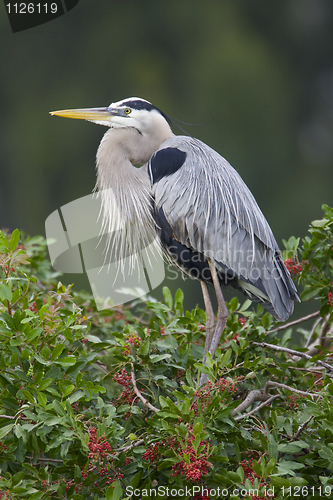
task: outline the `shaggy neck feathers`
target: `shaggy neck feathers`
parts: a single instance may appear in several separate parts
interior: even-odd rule
[[[96,160],[97,174],[97,180],[96,187],[102,202],[103,232],[108,234],[108,252],[117,253],[119,258],[123,263],[125,256],[131,255],[131,269],[135,268],[140,250],[157,239],[154,219],[151,210],[151,188],[146,166],[137,169],[134,165],[147,163],[151,156],[161,145],[167,139],[173,135],[166,121],[166,127],[162,127],[149,134],[143,134],[133,128],[113,128],[107,131],[102,140],[98,149]]]

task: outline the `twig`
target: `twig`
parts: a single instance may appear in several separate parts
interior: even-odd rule
[[[301,426],[299,428],[294,436],[292,440],[294,441],[298,439],[299,435],[301,434],[308,424],[312,419],[314,416],[315,415],[311,415],[307,421]]]
[[[272,401],[281,396],[278,394],[274,395],[273,394],[270,398],[263,402],[259,405],[249,412],[235,417],[235,420],[240,420],[249,416],[250,416],[259,410],[263,407],[269,405]]]
[[[307,354],[311,356],[314,356],[319,353],[319,349],[316,347],[319,345],[324,348],[325,348],[329,345],[329,340],[331,340],[327,337],[332,334],[333,326],[333,325],[329,323],[329,315],[327,315],[324,320],[320,333],[319,338],[316,340],[310,345],[305,345],[308,349]],[[299,358],[299,356],[295,356],[294,359],[297,361]]]
[[[46,457],[38,457],[38,461],[46,461],[58,463],[63,463],[63,460],[59,459],[55,459]],[[31,460],[35,459],[31,456],[27,456],[26,458],[30,460]]]
[[[109,371],[108,369],[101,361],[97,360],[96,362],[95,360],[95,364],[99,366],[101,368],[108,373],[110,373],[110,369]]]
[[[118,454],[123,451],[126,452],[133,448],[138,446],[144,443],[144,439],[140,439],[134,443],[131,444],[120,448],[117,450],[117,454]]]
[[[313,335],[318,325],[322,320],[322,319],[320,316],[315,322],[313,326],[309,336],[306,342],[305,347],[307,348],[309,345]]]
[[[150,409],[155,412],[159,412],[159,409],[152,405],[140,392],[137,387],[136,382],[135,376],[134,367],[133,363],[131,363],[131,377],[133,388],[135,393],[144,404],[145,405]]]
[[[316,311],[318,312],[312,313],[306,316],[293,321],[289,323],[285,324],[275,328],[275,329],[270,330],[269,329],[267,333],[276,332],[287,329],[288,328],[306,321],[315,317],[319,315],[320,313],[320,311]]]
[[[0,418],[10,419],[13,420],[17,420],[19,418],[26,420],[30,420],[28,418],[22,415],[19,414],[15,416],[4,415],[0,415]]]
[[[266,402],[270,397],[270,395],[266,393],[262,390],[252,390],[247,396],[243,402],[236,408],[235,408],[231,414],[231,416],[233,416],[244,411],[252,404],[258,401],[261,401]]]
[[[325,369],[324,367],[310,368],[296,367],[292,366],[288,366],[288,369],[290,369],[304,371],[312,373],[320,373]]]
[[[287,348],[274,345],[263,342],[261,343],[255,342],[251,342],[251,344],[261,347],[266,347],[273,350],[278,351],[285,352],[294,356],[297,356],[302,357],[308,360],[312,360],[312,356],[309,356],[308,354]],[[318,361],[312,361],[316,364],[323,366],[330,371],[333,371],[333,367],[330,365],[320,360],[316,360]]]
[[[264,392],[269,395],[269,388],[271,387],[275,387],[282,388],[301,395],[306,396],[311,396],[319,397],[319,394],[311,393],[299,390],[289,386],[285,384],[272,381],[267,381],[265,387]]]
[[[315,396],[319,397],[319,395],[314,393],[310,393],[298,390],[285,384],[272,381],[267,381],[264,390],[252,390],[245,399],[238,407],[234,409],[231,415],[237,420],[239,420],[253,414],[263,407],[268,405],[274,398],[281,397],[279,394],[275,395],[271,395],[269,392],[269,388],[280,388],[288,390],[304,396],[308,396],[312,397]],[[238,413],[243,413],[249,406],[258,401],[262,401],[262,403],[249,412],[242,415],[234,416]]]

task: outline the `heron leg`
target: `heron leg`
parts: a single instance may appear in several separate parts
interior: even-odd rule
[[[206,312],[206,335],[205,346],[204,357],[208,351],[214,334],[216,323],[215,317],[208,290],[208,287],[206,283],[201,281],[201,285],[202,291]]]
[[[209,346],[205,347],[205,352],[203,362],[204,366],[206,363],[206,356],[207,350],[210,354],[213,359],[216,350],[218,346],[221,336],[226,325],[229,313],[225,303],[215,265],[209,258],[208,261],[211,273],[218,304],[218,309],[216,326],[211,339]],[[207,375],[201,372],[200,381],[200,386],[204,384],[207,379]]]

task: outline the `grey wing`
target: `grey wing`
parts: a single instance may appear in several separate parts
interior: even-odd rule
[[[199,140],[177,136],[166,141],[152,158],[149,167],[156,210],[163,213],[176,241],[188,249],[194,250],[207,258],[213,259],[217,267],[224,275],[235,279],[236,285],[253,300],[261,301],[278,318],[284,320],[293,312],[293,301],[298,299],[295,287],[287,270],[284,265],[277,243],[267,222],[248,188],[237,173],[224,158]]]

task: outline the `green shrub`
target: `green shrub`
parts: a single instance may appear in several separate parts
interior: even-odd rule
[[[229,319],[214,360],[208,359],[207,366],[202,366],[205,314],[200,308],[183,312],[183,294],[179,289],[174,298],[166,287],[163,303],[148,299],[135,305],[97,312],[92,298],[86,293],[76,294],[61,284],[46,257],[46,242],[41,238],[20,237],[18,229],[10,235],[0,234],[0,499],[82,499],[159,498],[271,498],[282,499],[310,496],[314,498],[330,497],[333,486],[333,414],[331,400],[333,392],[330,343],[333,302],[332,267],[333,232],[333,209],[324,205],[324,219],[312,223],[309,234],[302,243],[292,236],[286,243],[284,257],[291,272],[302,287],[301,300],[318,300],[318,312],[310,315],[312,322],[305,330],[302,317],[296,324],[278,325],[259,305],[255,312],[249,301],[241,305],[235,297],[228,305]],[[198,382],[201,370],[208,374],[208,381],[199,389]]]

